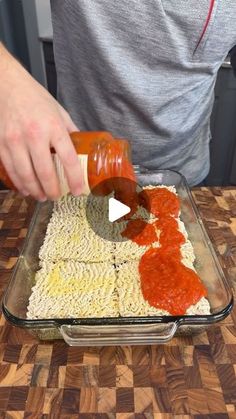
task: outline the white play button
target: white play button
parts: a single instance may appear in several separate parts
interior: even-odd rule
[[[114,198],[110,198],[109,201],[109,220],[110,222],[114,222],[118,220],[124,216],[131,212],[131,208],[118,200]]]
[[[130,240],[130,236],[129,238],[120,234],[121,230],[126,228],[128,222],[136,212],[139,207],[139,202],[141,202],[145,203],[145,207],[147,214],[151,214],[149,202],[149,194],[146,194],[146,190],[144,189],[134,181],[121,177],[117,177],[113,178],[109,178],[97,184],[91,191],[86,200],[86,218],[91,228],[96,235],[110,242],[124,242]],[[141,230],[146,227],[146,223],[137,223],[137,231],[135,224],[134,233],[138,236]]]

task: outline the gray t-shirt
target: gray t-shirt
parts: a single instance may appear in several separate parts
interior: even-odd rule
[[[54,48],[58,79],[58,97],[81,130],[110,130],[116,138],[128,138],[132,144],[133,162],[151,169],[168,168],[176,170],[185,175],[190,185],[196,184],[205,178],[209,170],[209,148],[210,132],[209,123],[214,97],[214,87],[218,70],[229,51],[236,43],[236,0],[120,0],[116,2],[109,0],[51,0],[54,35]]]

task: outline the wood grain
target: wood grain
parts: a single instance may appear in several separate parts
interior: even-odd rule
[[[7,324],[3,316],[0,317],[0,418],[61,419],[153,419],[186,418],[236,419],[236,308],[231,315],[223,322],[212,327],[200,335],[192,337],[174,338],[169,344],[162,346],[113,347],[79,348],[68,347],[63,341],[47,342],[40,342],[26,331]],[[202,188],[194,190],[194,197],[223,268],[236,287],[236,188]],[[2,295],[10,279],[11,273],[23,244],[35,205],[31,199],[24,199],[12,192],[0,192],[0,295]]]

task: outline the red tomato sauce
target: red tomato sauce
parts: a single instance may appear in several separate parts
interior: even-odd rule
[[[157,229],[160,233],[159,238],[160,247],[156,248],[151,248],[145,252],[140,261],[139,268],[141,287],[144,299],[148,301],[151,306],[168,311],[171,315],[180,315],[185,314],[187,309],[192,305],[196,304],[201,298],[207,295],[206,289],[197,274],[191,269],[182,264],[181,259],[181,245],[185,243],[185,238],[178,228],[178,222],[174,217],[179,216],[180,206],[179,199],[175,194],[164,188],[156,188],[139,193],[139,203],[151,211],[159,219],[153,224],[148,224],[139,234],[135,235],[139,227],[144,225],[146,221],[140,220],[133,220],[129,222],[123,234],[140,245],[150,245],[157,240],[156,235]],[[149,203],[145,198],[147,195]]]
[[[183,235],[178,229],[178,224],[176,219],[172,217],[164,216],[166,217],[161,217],[157,222],[156,220],[155,225],[160,232],[160,236],[159,238],[161,246],[166,247],[164,248],[171,247],[180,247],[185,241],[185,239]]]
[[[141,219],[138,219],[134,220],[130,220],[127,224],[126,229],[122,232],[122,236],[127,238],[130,239],[136,243],[141,246],[147,245],[151,245],[153,242],[157,241],[157,235],[155,229],[154,224],[150,224],[145,221]]]
[[[180,207],[180,203],[177,195],[165,188],[156,188],[152,189],[146,189],[139,194],[140,204],[143,206],[156,216],[156,217],[171,216],[177,217],[179,215]]]
[[[185,314],[187,309],[192,305],[197,303],[200,299],[207,294],[206,290],[197,274],[192,270],[184,266],[180,261],[178,252],[172,254],[167,256],[165,249],[161,247],[159,248],[150,248],[142,257],[139,265],[139,269],[141,281],[141,287],[144,298],[148,301],[150,305],[167,311],[173,315],[178,315]]]

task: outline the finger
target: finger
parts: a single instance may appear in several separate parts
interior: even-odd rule
[[[58,180],[50,151],[50,147],[42,142],[39,141],[35,147],[30,152],[35,172],[43,190],[45,194],[49,199],[54,200],[60,198],[60,189]],[[39,158],[40,155],[43,158]]]
[[[65,126],[69,133],[76,131],[79,131],[78,127],[75,124],[71,118],[68,112],[58,103],[58,105],[59,111],[65,125]]]
[[[16,172],[14,166],[10,153],[2,148],[1,153],[1,160],[5,169],[6,170],[8,175],[12,182],[15,186],[17,190],[25,195],[26,193],[27,195],[27,189],[23,187],[23,185]]]
[[[56,152],[64,168],[70,190],[73,195],[80,195],[82,191],[83,187],[83,176],[80,164],[75,149],[69,136],[67,132],[65,131],[64,135],[60,136],[54,136],[52,143],[52,145]]]
[[[30,156],[27,149],[26,149],[21,146],[15,146],[12,155],[13,162],[17,175],[21,182],[23,189],[27,189],[28,192],[36,199],[40,201],[45,201],[46,197],[35,174],[32,164]],[[38,156],[39,159],[44,157],[42,156]]]

